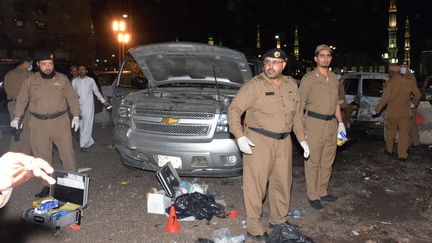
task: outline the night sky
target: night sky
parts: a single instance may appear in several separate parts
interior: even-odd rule
[[[263,49],[275,47],[274,35],[278,33],[281,37],[282,44],[287,44],[287,52],[292,52],[294,27],[298,26],[300,38],[300,54],[302,58],[311,59],[314,48],[317,44],[325,43],[336,46],[338,52],[349,53],[367,53],[372,56],[379,56],[386,51],[388,39],[388,16],[389,0],[323,0],[319,1],[305,0],[256,1],[236,0],[216,0],[212,1],[200,0],[149,0],[145,1],[131,0],[116,1],[112,0],[93,0],[92,7],[99,55],[109,55],[115,52],[117,43],[111,28],[111,21],[122,12],[129,13],[132,17],[132,41],[131,46],[167,41],[174,41],[177,34],[182,41],[206,42],[209,35],[213,35],[216,44],[220,39],[224,45],[236,49],[245,50],[254,48],[256,41],[256,26],[260,25]],[[432,50],[432,5],[431,1],[397,0],[398,16],[398,41],[399,53],[403,52],[404,21],[408,14],[411,24],[411,36],[412,58],[416,58],[421,50]]]

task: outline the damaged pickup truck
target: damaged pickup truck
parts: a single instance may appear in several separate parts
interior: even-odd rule
[[[115,127],[113,131],[114,145],[124,165],[151,171],[156,171],[170,161],[180,176],[192,176],[228,177],[242,174],[242,157],[235,141],[229,132],[227,122],[227,108],[242,84],[252,78],[252,73],[244,54],[227,48],[203,44],[175,42],[171,43],[154,44],[130,49],[117,79],[117,83],[113,85],[113,116]],[[129,94],[131,89],[137,90]]]

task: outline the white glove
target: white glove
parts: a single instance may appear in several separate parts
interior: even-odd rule
[[[19,122],[19,118],[14,118],[10,123],[10,125],[11,127],[17,129],[18,131],[19,127],[18,129]],[[22,129],[22,125],[21,123],[21,127]]]
[[[410,107],[411,109],[415,108],[415,106],[411,101],[410,103]]]
[[[303,157],[306,159],[308,158],[310,154],[310,150],[308,145],[306,141],[301,141],[300,144],[304,151]]]
[[[338,125],[337,134],[339,134],[342,130],[343,132],[346,136],[346,131],[345,127],[343,123],[339,123]]]
[[[243,136],[238,139],[237,138],[237,143],[239,147],[239,148],[243,153],[248,154],[252,154],[251,146],[256,146],[245,136]]]
[[[76,133],[79,128],[79,118],[78,116],[74,116],[71,123],[71,128],[74,128],[74,130]]]

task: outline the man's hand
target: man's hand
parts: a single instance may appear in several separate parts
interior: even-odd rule
[[[104,102],[103,105],[105,106],[106,110],[111,110],[112,109],[112,105],[108,102]]]
[[[338,125],[337,134],[338,134],[342,131],[346,136],[346,130],[344,124],[345,123],[340,122]]]
[[[252,154],[252,151],[251,146],[256,146],[245,136],[243,136],[238,139],[237,140],[238,145],[240,150],[245,154]]]
[[[380,116],[381,115],[377,114],[374,110],[372,113],[372,118],[376,118]]]
[[[55,180],[48,174],[52,174],[54,170],[49,164],[49,163],[39,158],[35,158],[21,153],[15,153],[9,152],[0,157],[0,190],[4,190],[6,189],[15,187],[20,185],[27,181],[32,177],[39,177],[44,180],[50,184],[54,184]]]
[[[19,120],[21,119],[17,118],[15,118],[11,121],[10,126],[16,129],[17,130],[21,129],[23,126],[23,124],[21,124],[20,128],[19,125]]]
[[[79,128],[79,118],[78,116],[74,116],[71,123],[71,128],[74,128],[74,130],[76,133]]]
[[[306,159],[308,158],[310,154],[310,150],[308,145],[306,141],[301,141],[300,144],[304,151],[303,157]]]

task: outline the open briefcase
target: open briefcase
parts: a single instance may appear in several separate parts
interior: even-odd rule
[[[54,171],[53,178],[56,179],[56,184],[50,186],[50,195],[47,200],[41,200],[33,202],[34,207],[28,209],[23,212],[23,221],[46,226],[53,228],[58,228],[72,224],[80,224],[83,211],[87,206],[88,202],[89,180],[89,176],[80,174],[63,171]],[[55,207],[46,209],[40,206],[45,201],[56,201]]]

